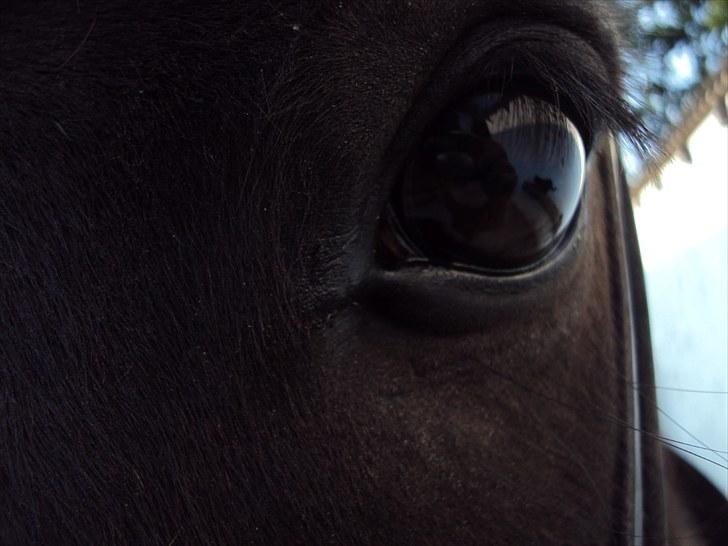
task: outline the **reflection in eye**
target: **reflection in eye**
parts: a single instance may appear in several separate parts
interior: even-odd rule
[[[383,226],[380,253],[387,265],[395,266],[408,258],[419,257],[441,265],[459,264],[487,270],[504,272],[523,269],[537,262],[559,243],[576,213],[582,189],[585,166],[585,151],[579,132],[571,121],[553,105],[539,99],[526,96],[510,99],[500,95],[484,94],[459,103],[441,115],[428,131],[419,147],[408,160],[392,199],[389,221]],[[397,244],[410,247],[412,256],[394,248]]]

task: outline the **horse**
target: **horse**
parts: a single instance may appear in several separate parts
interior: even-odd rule
[[[621,98],[620,23],[611,2],[564,0],[261,1],[67,2],[4,0],[0,13],[0,544],[223,544],[278,545],[663,544],[689,530],[696,543],[717,544],[727,536],[725,518],[700,527],[709,508],[720,516],[720,496],[662,446],[656,421],[649,329],[639,254],[616,137],[620,131],[642,139],[639,123]]]

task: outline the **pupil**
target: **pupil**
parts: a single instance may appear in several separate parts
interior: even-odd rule
[[[463,264],[491,270],[511,270],[527,267],[546,255],[560,241],[578,209],[585,168],[585,150],[578,131],[570,120],[549,103],[525,96],[506,103],[502,96],[481,95],[472,98],[445,112],[430,129],[403,172],[399,195],[395,195],[394,208],[406,236],[431,262],[443,264]]]

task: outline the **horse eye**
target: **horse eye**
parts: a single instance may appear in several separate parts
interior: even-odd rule
[[[481,94],[460,102],[443,113],[429,129],[403,169],[389,206],[390,233],[383,243],[390,257],[406,254],[392,249],[395,243],[409,247],[407,258],[425,259],[433,264],[463,266],[495,273],[515,272],[534,266],[559,244],[576,215],[582,190],[585,167],[585,149],[579,132],[572,121],[551,103],[531,96],[508,97],[501,95]]]

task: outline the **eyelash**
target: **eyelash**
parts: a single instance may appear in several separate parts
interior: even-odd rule
[[[604,130],[621,135],[644,155],[654,149],[655,137],[648,132],[631,106],[624,100],[620,74],[616,73],[616,67],[607,68],[604,59],[593,49],[588,37],[578,36],[561,27],[516,20],[497,20],[474,28],[445,58],[433,74],[432,83],[438,86],[449,87],[449,83],[443,83],[443,77],[457,83],[448,92],[450,99],[439,105],[441,109],[454,99],[486,90],[493,92],[523,94],[525,90],[553,104],[567,114],[579,128],[586,143],[593,143],[595,137]]]
[[[496,91],[505,97],[527,95],[540,98],[554,106],[573,121],[581,133],[588,151],[593,146],[598,135],[605,130],[621,135],[640,152],[648,154],[654,144],[654,138],[644,126],[635,112],[616,90],[616,86],[612,84],[592,70],[564,70],[557,74],[558,67],[549,66],[539,58],[530,58],[529,63],[516,70],[514,61],[504,64],[501,60],[500,67],[494,70],[494,74],[478,87]]]

